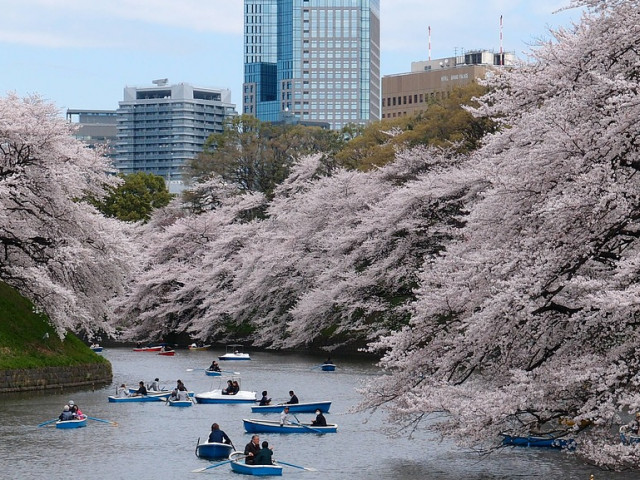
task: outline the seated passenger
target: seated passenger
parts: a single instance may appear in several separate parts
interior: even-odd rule
[[[63,409],[63,412],[60,414],[59,419],[61,421],[69,421],[74,419],[74,416],[70,409],[69,405],[65,405]]]

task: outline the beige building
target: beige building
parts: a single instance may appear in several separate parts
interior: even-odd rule
[[[497,54],[487,51],[470,51],[462,55],[428,61],[412,62],[412,71],[408,73],[390,75],[382,77],[382,119],[386,119],[414,115],[426,109],[429,103],[445,98],[453,88],[469,84],[479,78],[483,78],[491,71],[504,66],[513,66],[516,56],[512,53]]]

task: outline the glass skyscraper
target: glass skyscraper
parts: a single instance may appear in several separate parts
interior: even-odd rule
[[[255,116],[262,121],[278,122],[293,117],[304,123],[327,123],[336,130],[349,123],[363,124],[380,119],[380,15],[379,0],[244,0],[244,62],[243,113]]]

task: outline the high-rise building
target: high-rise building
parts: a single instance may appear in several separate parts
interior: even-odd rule
[[[167,79],[155,80],[153,87],[125,87],[124,92],[124,100],[119,102],[115,166],[121,173],[146,172],[162,176],[168,181],[171,190],[171,183],[181,182],[184,166],[203,150],[204,143],[211,134],[222,132],[227,117],[236,115],[235,105],[230,102],[231,94],[229,89],[215,89],[195,87],[185,83],[169,85]]]
[[[379,0],[244,0],[244,62],[243,113],[252,115],[263,121],[280,122],[293,116],[300,122],[326,122],[334,129],[339,129],[348,123],[363,124],[380,119],[380,13]]]

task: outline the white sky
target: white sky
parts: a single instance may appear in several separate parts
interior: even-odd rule
[[[21,95],[36,93],[53,102],[63,111],[68,108],[85,109],[115,109],[122,99],[124,86],[150,86],[153,79],[168,78],[170,83],[185,82],[204,87],[222,87],[231,89],[233,101],[240,111],[243,76],[243,0],[0,0],[0,96],[12,90]],[[427,26],[431,26],[431,58],[450,56],[463,49],[491,49],[498,51],[500,47],[500,16],[503,15],[503,48],[523,58],[538,39],[549,38],[548,28],[567,26],[581,17],[579,10],[552,13],[568,4],[568,0],[381,0],[381,73],[385,75],[410,71],[412,61],[426,60],[428,56]]]

